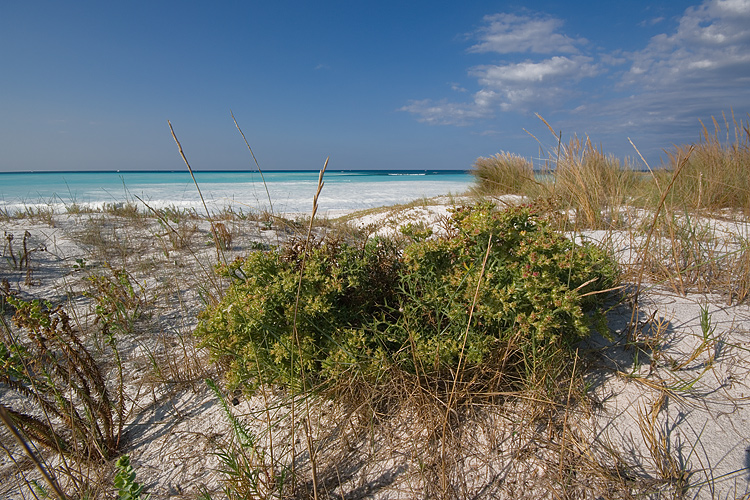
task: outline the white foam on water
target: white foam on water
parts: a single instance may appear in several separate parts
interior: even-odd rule
[[[390,175],[374,177],[365,174],[355,175],[333,175],[324,178],[324,186],[318,200],[319,211],[351,211],[410,202],[421,198],[464,193],[472,182],[470,176],[440,175]],[[61,213],[74,204],[83,208],[100,209],[107,205],[135,203],[147,210],[141,201],[153,209],[174,208],[205,212],[200,196],[194,184],[190,182],[172,182],[168,183],[139,183],[131,185],[80,188],[71,194],[63,190],[33,200],[33,193],[13,198],[13,193],[4,193],[0,201],[0,210],[11,213],[31,209],[51,209]],[[275,212],[310,212],[317,187],[317,172],[304,178],[294,177],[288,180],[267,183],[268,194],[263,182],[206,182],[199,185],[209,211],[214,212],[229,208],[246,211],[269,211],[269,197]]]

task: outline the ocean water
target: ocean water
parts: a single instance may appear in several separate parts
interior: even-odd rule
[[[136,203],[145,210],[139,198],[153,208],[196,209],[200,214],[205,212],[193,180],[188,171],[155,172],[52,172],[0,173],[0,210],[11,213],[28,208],[51,208],[61,213],[74,204],[83,207],[100,208],[105,204]],[[463,193],[471,186],[474,177],[463,171],[335,171],[326,171],[323,179],[325,184],[318,200],[319,213],[356,210],[408,202],[425,197]],[[313,198],[317,188],[319,171],[281,171],[264,172],[265,184],[259,172],[205,172],[195,172],[196,179],[207,205],[212,212],[228,208],[250,212],[269,210],[269,197],[274,212],[309,212],[312,208]]]

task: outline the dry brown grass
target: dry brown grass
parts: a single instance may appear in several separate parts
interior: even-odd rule
[[[722,115],[723,127],[713,118],[713,133],[702,123],[701,139],[694,145],[690,159],[676,183],[668,201],[674,208],[717,212],[723,209],[730,209],[746,215],[750,214],[750,130],[747,123],[736,119],[732,114],[731,121]],[[662,184],[685,155],[689,146],[676,146],[670,151],[668,164],[665,169],[657,170],[657,178]]]
[[[580,229],[587,228],[596,229],[622,227],[620,216],[622,206],[632,203],[639,190],[640,175],[632,170],[626,159],[624,163],[611,156],[607,156],[598,148],[594,147],[589,138],[584,141],[575,137],[566,145],[562,145],[560,154],[557,158],[553,176],[551,192],[560,202],[559,210],[572,211],[576,227]]]
[[[477,182],[471,191],[475,195],[482,196],[525,193],[529,185],[534,184],[535,180],[533,165],[531,161],[523,157],[507,152],[503,152],[490,157],[481,157],[477,159],[472,167],[472,172]]]

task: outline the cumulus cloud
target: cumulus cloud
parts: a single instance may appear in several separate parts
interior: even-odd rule
[[[595,76],[598,71],[595,65],[591,64],[592,58],[583,56],[579,56],[571,58],[563,56],[557,56],[537,62],[530,61],[501,65],[492,65],[478,66],[470,70],[470,75],[477,77],[481,85],[496,88],[505,88],[509,86],[522,85],[526,88],[530,85],[554,82],[562,80],[568,80],[575,81],[587,77]]]
[[[502,111],[524,110],[533,104],[539,105],[563,98],[569,91],[570,84],[579,80],[597,75],[599,70],[592,62],[592,58],[584,56],[555,56],[538,62],[530,61],[497,65],[483,65],[470,69],[469,74],[475,77],[485,91],[491,91],[496,98],[485,103],[489,109],[494,105]]]
[[[562,25],[562,21],[552,17],[539,15],[523,16],[505,13],[484,16],[485,25],[474,33],[474,37],[479,39],[478,43],[469,48],[469,52],[481,53],[486,52],[492,52],[504,54],[529,52],[542,54],[557,53],[578,53],[577,45],[585,44],[586,40],[582,38],[573,38],[558,32]]]

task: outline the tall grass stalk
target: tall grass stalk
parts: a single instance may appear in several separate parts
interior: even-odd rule
[[[226,264],[226,258],[221,243],[222,239],[219,233],[219,230],[211,215],[196,179],[192,168],[189,163],[183,151],[183,149],[173,129],[171,122],[168,119],[168,123],[172,136],[178,147],[179,152],[188,169],[196,188],[210,223],[217,254],[217,260],[222,261]]]
[[[303,352],[298,330],[298,320],[299,304],[306,261],[312,236],[313,225],[318,208],[318,199],[324,185],[323,177],[330,158],[326,158],[323,168],[320,170],[317,188],[313,201],[313,206],[306,236],[304,248],[300,265],[298,284],[294,307],[293,328],[294,340],[300,356],[300,375],[303,395],[307,392],[307,381],[304,366],[302,362]],[[304,425],[306,432],[306,440],[312,468],[312,479],[313,491],[315,500],[318,500],[316,458],[315,451],[312,440],[312,431],[310,423],[309,398],[305,396],[306,414],[304,420]],[[292,400],[292,427],[294,430],[295,414],[294,397]],[[294,356],[291,356],[291,371],[295,371],[294,360]],[[295,453],[293,456],[293,462],[292,473],[295,473]],[[294,442],[294,434],[292,434],[292,442]]]
[[[230,109],[230,115],[231,115],[235,125],[242,137],[254,161],[262,180],[268,199],[271,216],[273,217],[273,205],[268,187],[258,161],[254,154],[254,153],[247,140],[244,133],[238,124],[233,114]]]

